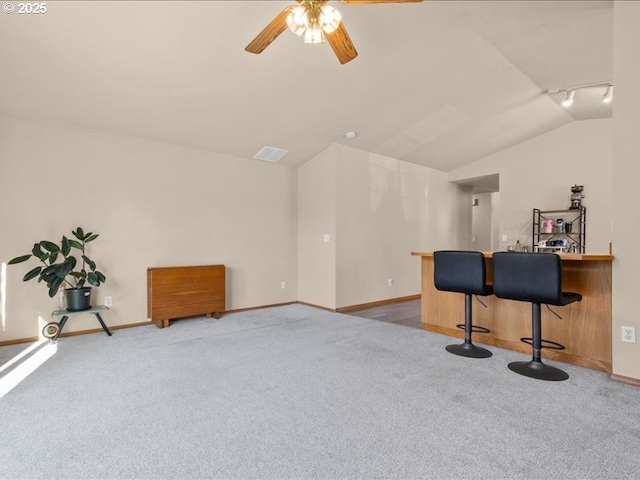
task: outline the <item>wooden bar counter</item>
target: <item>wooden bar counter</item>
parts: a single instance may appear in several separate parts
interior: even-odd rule
[[[583,294],[583,300],[564,307],[549,306],[563,318],[558,318],[543,305],[542,311],[542,338],[563,344],[566,350],[543,349],[541,356],[610,373],[612,369],[611,350],[612,308],[612,255],[561,254],[563,269],[563,290]],[[485,308],[473,298],[473,324],[491,329],[489,334],[473,333],[473,343],[492,345],[524,353],[522,358],[531,356],[531,346],[519,341],[521,337],[531,337],[532,324],[531,320],[532,308],[530,303],[501,299],[492,295],[480,298],[489,308]],[[464,294],[436,290],[433,278],[433,253],[413,252],[412,255],[421,256],[421,316],[423,329],[464,339],[464,332],[456,328],[456,324],[464,323]],[[488,282],[492,283],[493,270],[492,253],[485,253]]]

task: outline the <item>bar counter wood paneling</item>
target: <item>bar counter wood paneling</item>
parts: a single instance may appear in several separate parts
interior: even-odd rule
[[[542,338],[558,342],[565,346],[565,350],[543,349],[541,356],[610,373],[612,369],[611,350],[612,308],[612,255],[570,254],[561,254],[563,269],[563,290],[583,294],[583,300],[564,307],[551,306],[563,319],[558,318],[546,308],[542,309]],[[531,337],[531,303],[500,299],[492,295],[481,299],[488,305],[487,309],[473,299],[473,323],[491,330],[490,334],[474,333],[474,342],[493,345],[531,355],[531,346],[520,342],[521,337]],[[464,322],[464,294],[436,290],[433,279],[433,253],[413,252],[412,255],[421,256],[421,312],[423,329],[462,338],[465,334],[454,325]],[[486,253],[488,282],[492,283],[492,253]]]

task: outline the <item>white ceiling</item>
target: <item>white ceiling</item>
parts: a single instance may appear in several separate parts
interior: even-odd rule
[[[290,150],[279,163],[295,166],[303,163],[334,142],[448,171],[578,119],[611,117],[613,106],[600,103],[603,87],[577,91],[574,107],[568,110],[559,105],[562,95],[545,95],[543,91],[612,80],[612,1],[431,1],[421,3],[388,5],[346,5],[334,2],[360,55],[347,65],[339,65],[328,44],[308,45],[287,30],[259,56],[245,52],[243,47],[291,1],[231,1],[47,2],[48,13],[39,15],[1,14],[0,19],[0,111],[15,115],[89,127],[251,158],[264,145]],[[343,137],[348,129],[359,133],[352,141]]]

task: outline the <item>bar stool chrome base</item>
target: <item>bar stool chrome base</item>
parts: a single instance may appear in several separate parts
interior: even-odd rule
[[[466,342],[462,344],[449,345],[444,348],[450,353],[461,356],[471,358],[487,358],[492,356],[492,352],[486,349],[477,346],[470,342]]]
[[[567,373],[560,369],[546,364],[538,360],[532,360],[527,362],[523,361],[509,363],[508,368],[514,372],[519,374],[525,376],[541,380],[554,381],[561,381],[566,380],[570,377]]]

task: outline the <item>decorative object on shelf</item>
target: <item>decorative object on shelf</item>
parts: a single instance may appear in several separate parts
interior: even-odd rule
[[[512,252],[527,252],[528,250],[528,246],[522,245],[518,239],[515,245],[510,245],[507,247],[507,251]]]
[[[562,218],[558,218],[555,223],[556,223],[556,233],[564,233],[564,221]]]
[[[38,258],[44,266],[37,266],[25,274],[22,281],[28,281],[35,278],[46,284],[49,290],[49,296],[53,299],[61,286],[66,285],[65,294],[68,311],[79,311],[91,309],[90,301],[91,287],[86,287],[85,283],[98,287],[107,280],[105,275],[97,269],[96,263],[86,255],[86,244],[95,240],[99,235],[92,232],[86,232],[79,226],[72,234],[78,240],[70,239],[63,235],[60,244],[45,240],[35,243],[30,254],[19,256],[9,261],[8,265],[21,263],[29,260],[32,256]],[[75,250],[78,250],[77,254],[79,259],[74,256]],[[82,265],[80,269],[74,270],[78,265]]]
[[[544,231],[544,233],[553,233],[553,229],[555,223],[553,219],[544,219],[542,223]]]
[[[580,209],[582,205],[581,203],[584,196],[581,192],[584,190],[584,186],[578,186],[576,183],[571,189],[572,193],[571,198],[571,204],[570,209]]]

